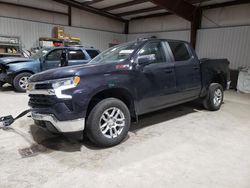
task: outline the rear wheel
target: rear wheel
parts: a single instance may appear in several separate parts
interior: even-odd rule
[[[119,144],[123,140],[124,140],[127,135],[131,122],[130,113],[126,105],[120,100],[113,98],[109,98],[103,100],[96,105],[91,111],[87,119],[86,130],[87,135],[90,140],[98,146],[104,147],[108,147],[113,146]]]
[[[22,73],[21,73],[16,76],[15,77],[13,81],[13,85],[15,90],[19,92],[26,92],[28,85],[28,81],[29,77],[33,74],[26,72]]]
[[[224,96],[224,92],[223,88],[220,84],[216,83],[212,83],[209,88],[207,96],[204,100],[203,103],[204,107],[209,110],[214,111],[219,110],[223,102]]]

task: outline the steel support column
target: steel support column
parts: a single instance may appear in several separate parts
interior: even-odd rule
[[[68,25],[71,26],[72,26],[72,8],[69,4],[68,9]]]
[[[190,42],[193,48],[195,49],[196,45],[196,42],[198,29],[200,29],[201,24],[202,12],[202,11],[198,6],[195,11],[195,13],[192,21],[191,22],[191,31]]]
[[[200,8],[197,7],[186,1],[182,0],[174,0],[176,1],[170,0],[150,0],[154,3],[181,17],[187,20],[191,23],[191,33],[190,40],[193,47],[195,48],[197,33],[198,28],[199,30],[201,19],[201,12]]]

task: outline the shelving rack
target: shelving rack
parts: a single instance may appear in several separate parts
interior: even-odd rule
[[[22,46],[20,37],[14,36],[8,36],[0,35],[0,57],[5,57],[18,56],[22,56],[21,52],[22,50]]]
[[[39,47],[54,47],[63,46],[76,45],[80,45],[80,41],[74,40],[68,40],[62,39],[52,38],[40,37],[39,40]],[[42,44],[46,41],[47,42],[51,42],[49,46],[45,46]]]

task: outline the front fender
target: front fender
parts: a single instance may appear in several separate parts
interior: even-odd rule
[[[20,63],[14,63],[8,64],[7,74],[8,73],[15,74],[19,72],[23,72],[25,71],[29,72],[36,73],[40,72],[40,63],[32,62],[24,62]]]

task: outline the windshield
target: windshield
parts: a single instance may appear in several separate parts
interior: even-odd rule
[[[137,49],[140,44],[141,43],[133,42],[129,42],[131,43],[120,44],[122,45],[115,46],[103,52],[96,57],[91,61],[90,60],[90,64],[99,63],[108,63],[121,62],[129,58],[133,52]]]
[[[47,54],[50,50],[49,48],[43,48],[41,49],[34,54],[30,56],[32,57],[29,58],[34,59],[40,59],[38,58],[42,57]]]

